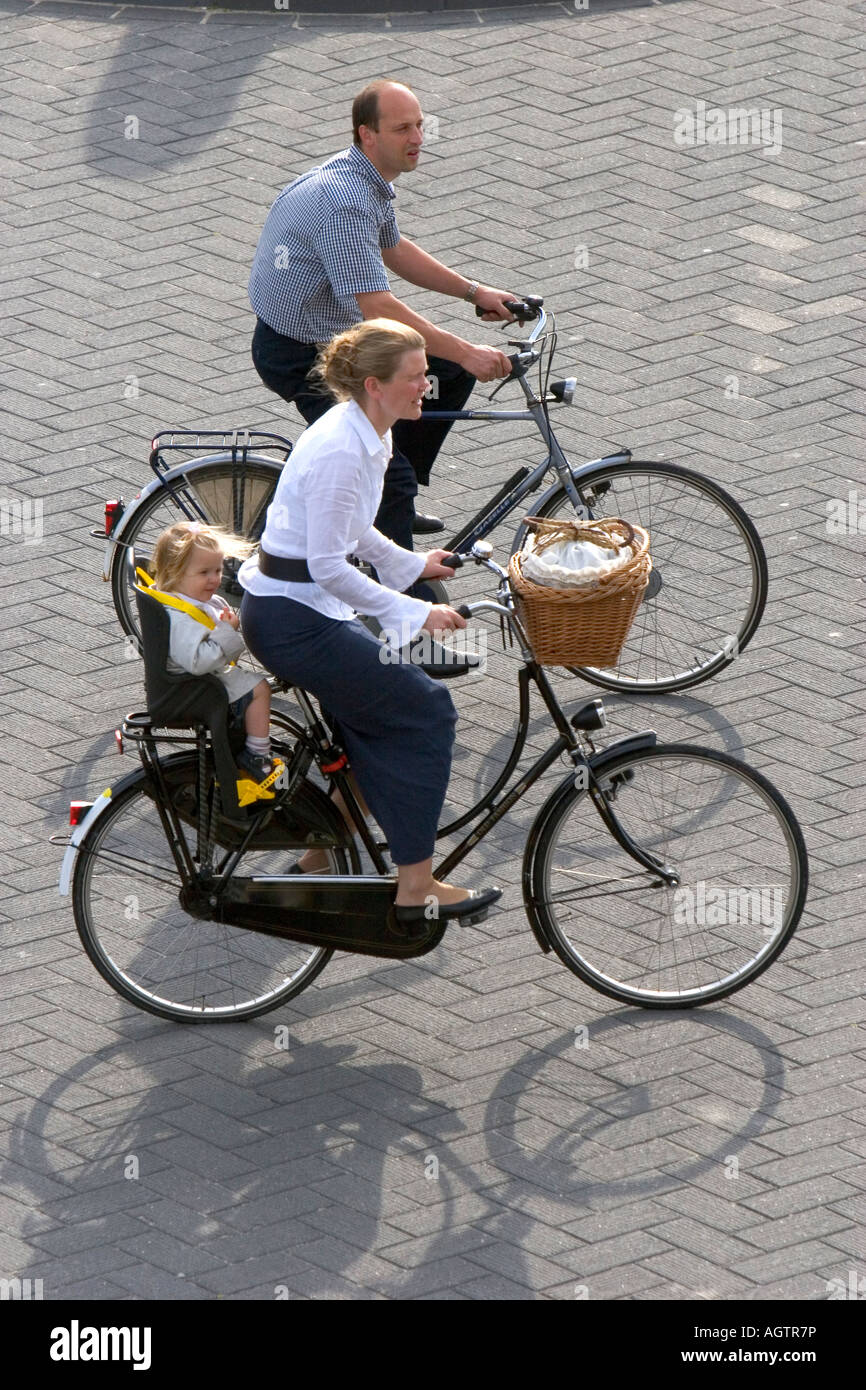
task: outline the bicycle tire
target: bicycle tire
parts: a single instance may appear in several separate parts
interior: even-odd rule
[[[190,915],[179,903],[180,878],[155,807],[153,782],[143,768],[139,778],[117,796],[88,832],[78,850],[72,884],[73,914],[81,943],[100,975],[126,1000],[159,1017],[186,1023],[240,1021],[258,1016],[286,1002],[313,983],[334,952],[329,948],[312,947]],[[359,863],[355,846],[346,846],[342,819],[322,791],[306,780],[293,792],[292,807],[314,810],[317,823],[331,826],[334,842],[327,850],[334,874],[358,871]],[[195,825],[196,754],[172,760],[171,790],[184,826]],[[287,851],[285,845],[257,851],[254,845],[240,861],[241,872],[287,872]],[[194,831],[189,831],[190,844],[194,849]]]
[[[766,557],[758,532],[741,506],[718,484],[676,464],[628,461],[600,466],[578,479],[579,492],[593,516],[618,516],[645,527],[650,533],[653,574],[616,668],[571,667],[566,668],[593,684],[615,692],[662,693],[687,689],[720,674],[744,649],[760,624],[767,598],[768,576]],[[562,486],[540,503],[537,514],[547,516],[574,514],[571,502]],[[520,549],[527,531],[524,525],[518,533],[513,550]]]
[[[808,863],[802,832],[788,803],[763,775],[726,754],[684,743],[622,753],[605,760],[598,776],[621,824],[643,850],[657,854],[680,878],[670,887],[634,860],[609,833],[587,789],[563,782],[539,813],[525,853],[523,882],[527,913],[561,960],[590,987],[623,1003],[650,1008],[688,1008],[724,998],[757,978],[781,954],[802,915],[808,883]]]
[[[282,466],[275,461],[272,465],[260,460],[233,462],[229,459],[204,461],[196,468],[194,459],[186,473],[171,486],[183,497],[194,514],[245,539],[259,541],[263,530],[268,506],[273,497]],[[161,487],[144,501],[120,535],[122,543],[115,546],[110,575],[112,600],[123,631],[141,645],[134,586],[136,565],[147,569],[153,544],[162,530],[185,517],[172,492]],[[227,558],[219,594],[235,606],[243,593],[235,577],[240,563]]]

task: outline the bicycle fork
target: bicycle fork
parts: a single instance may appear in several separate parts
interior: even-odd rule
[[[609,833],[629,856],[668,886],[674,887],[679,884],[679,875],[655,855],[642,848],[622,825],[613,808],[619,783],[629,781],[627,772],[605,788],[598,774],[614,753],[618,757],[630,746],[634,748],[647,746],[655,741],[655,733],[627,737],[610,745],[600,754],[593,752],[587,757],[578,738],[561,710],[543,668],[537,667],[533,672],[535,682],[560,734],[564,747],[575,767],[574,784],[584,786]]]

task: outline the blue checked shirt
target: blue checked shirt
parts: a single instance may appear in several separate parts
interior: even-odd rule
[[[363,319],[354,294],[387,291],[390,286],[380,251],[398,245],[400,236],[393,208],[394,190],[357,146],[353,145],[284,187],[271,207],[258,244],[249,281],[249,297],[256,315],[275,331],[305,343],[322,343]]]

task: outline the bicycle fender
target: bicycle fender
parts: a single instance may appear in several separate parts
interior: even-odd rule
[[[60,895],[68,896],[75,864],[77,851],[92,826],[107,809],[113,798],[147,775],[139,766],[111,787],[106,788],[94,802],[84,818],[74,829],[67,846],[62,863],[58,891]],[[163,766],[168,767],[170,763],[188,755],[180,752],[163,761]]]
[[[602,771],[607,763],[625,753],[631,753],[656,746],[658,740],[655,731],[648,730],[637,734],[627,735],[614,741],[589,759],[590,764],[594,772]]]
[[[534,863],[538,844],[547,821],[563,799],[572,794],[575,786],[575,772],[571,771],[562,779],[542,806],[533,823],[526,844],[522,867],[522,889],[525,912],[534,935],[543,952],[549,953],[552,948],[538,913],[533,892]],[[598,773],[603,772],[606,766],[624,754],[653,747],[658,743],[655,731],[646,731],[638,734],[625,736],[615,741],[589,759],[593,772]]]
[[[58,888],[59,895],[68,896],[78,848],[90,827],[106,809],[112,797],[112,789],[108,787],[92,805],[83,820],[74,829],[63,858]]]
[[[545,506],[557,495],[563,491],[563,485],[558,480],[545,491],[533,508],[534,514],[543,515]],[[522,523],[516,533],[514,542],[510,553],[514,554],[522,548],[527,534],[528,527]]]

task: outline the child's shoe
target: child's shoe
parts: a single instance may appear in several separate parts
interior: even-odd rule
[[[275,796],[272,786],[278,779],[285,767],[281,759],[259,756],[245,747],[236,758],[237,766],[242,774],[237,783],[238,803],[242,808],[258,800],[272,800]]]

